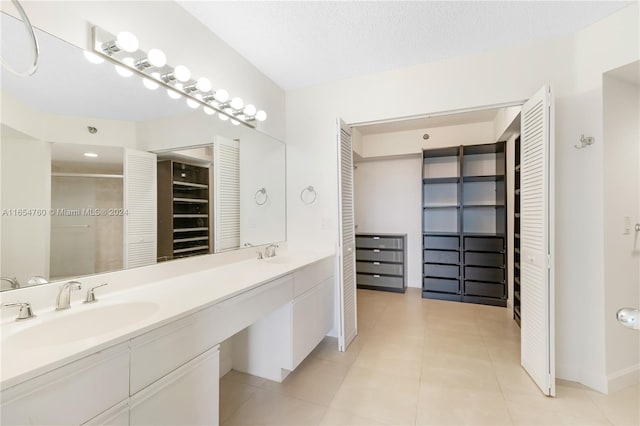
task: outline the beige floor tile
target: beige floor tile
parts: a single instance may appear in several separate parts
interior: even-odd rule
[[[241,405],[235,413],[222,424],[227,425],[318,425],[322,419],[326,411],[326,407],[321,406],[266,390],[258,389],[245,403]]]
[[[220,384],[219,409],[219,419],[222,424],[227,420],[237,411],[239,407],[249,399],[259,388],[249,385],[229,380],[221,380]]]
[[[422,365],[421,382],[431,386],[438,386],[444,389],[471,389],[488,392],[500,392],[501,390],[497,378],[489,361],[481,360],[472,357],[441,354],[426,354],[423,359]]]
[[[536,395],[541,395],[541,391],[526,372],[521,366],[507,365],[500,365],[494,364],[494,370],[502,391],[506,395],[514,393],[530,393]]]
[[[416,425],[510,425],[511,421],[503,395],[499,392],[485,392],[461,388],[444,388],[440,386],[434,386],[423,382],[420,386],[420,391],[416,421]]]
[[[336,338],[330,337],[326,337],[312,352],[309,356],[311,358],[317,358],[333,362],[341,363],[347,365],[352,365],[363,345],[363,339],[361,336],[357,336],[344,353],[338,350],[338,342]]]
[[[262,385],[266,382],[266,379],[239,372],[235,370],[230,370],[221,380],[222,382],[226,381],[230,381],[238,383],[246,384],[258,387]]]
[[[281,383],[267,381],[261,388],[282,394],[327,407],[335,395],[350,367],[344,364],[324,360],[317,358],[308,358]]]
[[[563,425],[572,426],[581,426],[602,425],[606,426],[611,425],[606,418],[601,416],[593,417],[582,414],[574,414],[561,411],[543,410],[526,405],[516,404],[511,402],[507,402],[510,416],[514,425],[536,425],[559,426]]]
[[[383,340],[368,341],[361,350],[353,366],[358,367],[365,368],[397,375],[419,379],[421,370],[422,350],[422,343],[408,343],[412,340],[403,341],[383,339]]]
[[[418,396],[419,380],[415,378],[409,378],[353,366],[346,377],[329,407],[346,411],[355,415],[394,425],[405,425],[414,424]]]
[[[321,426],[371,426],[384,425],[386,424],[374,420],[358,416],[348,412],[336,409],[329,408],[320,423]]]
[[[461,356],[465,356],[488,362],[492,360],[487,349],[482,341],[467,340],[458,336],[453,337],[445,336],[439,337],[426,335],[424,345],[424,353],[438,353]]]
[[[600,409],[613,425],[631,425],[635,426],[640,425],[640,385],[635,385],[606,395],[590,390],[585,391],[589,397]]]

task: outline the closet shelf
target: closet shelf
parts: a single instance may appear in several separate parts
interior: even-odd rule
[[[467,203],[463,204],[464,209],[465,208],[504,208],[506,204],[502,203],[498,203],[492,204],[484,203],[480,204],[474,203],[470,203],[468,204]]]
[[[460,179],[459,177],[433,177],[431,178],[423,178],[423,183],[426,184],[443,184],[454,183],[458,183]]]
[[[505,179],[505,175],[481,175],[477,176],[463,176],[462,181],[463,179],[463,183],[472,182],[488,182],[501,181]]]
[[[432,204],[422,207],[425,209],[449,209],[458,208],[461,206],[458,204]]]

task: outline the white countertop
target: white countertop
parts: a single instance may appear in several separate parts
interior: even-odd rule
[[[36,312],[37,318],[21,321],[13,321],[3,324],[0,342],[1,368],[0,377],[0,389],[5,389],[76,360],[127,340],[243,293],[307,265],[334,255],[332,252],[290,252],[282,251],[274,258],[261,260],[251,259],[220,266],[103,295],[96,291],[99,301],[93,304],[72,303],[72,307],[65,311],[55,312],[54,307]],[[21,332],[52,320],[58,320],[68,316],[78,315],[86,311],[126,303],[147,303],[154,306],[154,311],[142,319],[82,340],[56,342],[54,338],[48,337],[49,342],[43,345],[36,341],[16,339]],[[91,327],[91,324],[78,324],[79,327]]]

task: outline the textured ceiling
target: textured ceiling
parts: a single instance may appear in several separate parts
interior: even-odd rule
[[[281,87],[288,90],[363,74],[382,71],[544,39],[555,35],[572,33],[601,19],[632,2],[625,1],[377,1],[177,1],[187,10]]]

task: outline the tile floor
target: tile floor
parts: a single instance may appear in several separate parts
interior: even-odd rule
[[[571,382],[558,381],[556,398],[545,398],[520,367],[519,339],[520,331],[504,308],[421,299],[419,289],[409,289],[406,294],[358,290],[358,319],[359,335],[346,352],[338,353],[336,339],[326,338],[299,367],[281,384],[232,371],[221,380],[220,397],[220,421],[222,425],[568,425],[640,425],[640,393],[638,385],[612,395],[603,395]]]

